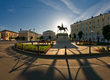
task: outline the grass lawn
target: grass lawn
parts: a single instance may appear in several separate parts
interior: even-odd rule
[[[16,42],[16,47],[20,49],[27,50],[25,51],[37,52],[38,50],[38,45],[27,44],[17,43]],[[43,52],[51,46],[52,45],[39,45],[39,51],[42,52]]]

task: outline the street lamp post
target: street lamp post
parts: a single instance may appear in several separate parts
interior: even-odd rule
[[[93,42],[93,32],[95,31],[91,30],[92,36],[92,44]]]
[[[93,28],[93,16],[91,17],[92,19],[92,31],[91,29],[92,37],[92,44],[93,42],[93,31],[94,33]]]

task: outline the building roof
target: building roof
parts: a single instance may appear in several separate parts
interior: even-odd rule
[[[2,30],[1,32],[7,31],[9,32],[18,33],[13,31],[7,30]]]
[[[33,31],[26,30],[22,30],[18,32],[30,32],[32,33],[39,34]]]
[[[100,14],[100,15],[93,17],[93,16],[90,18],[83,20],[78,22],[78,21],[75,23],[74,23],[70,25],[76,24],[82,22],[89,20],[93,18],[95,18],[105,15],[110,14],[110,10],[109,13]]]
[[[48,31],[43,31],[46,32],[54,32],[51,30],[46,30]]]

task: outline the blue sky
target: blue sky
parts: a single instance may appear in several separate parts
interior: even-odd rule
[[[108,13],[110,10],[110,0],[0,0],[0,31],[5,29],[17,32],[22,28],[22,30],[27,30],[32,29],[32,31],[35,27],[35,32],[42,34],[42,32],[48,30],[52,30],[57,33],[57,26],[62,24],[62,22],[65,28],[66,26],[69,30],[68,33],[70,33],[70,25],[78,21],[87,19],[91,17],[92,16],[96,16],[100,14],[101,13]]]

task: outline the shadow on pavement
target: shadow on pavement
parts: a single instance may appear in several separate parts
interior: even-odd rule
[[[108,68],[110,68],[110,66],[106,63],[103,61],[99,59],[98,58],[99,57],[104,57],[102,56],[97,56],[87,57],[83,58],[83,57],[76,58],[72,57],[68,58],[64,57],[66,58],[55,58],[49,57],[51,58],[45,57],[41,57],[29,54],[24,53],[16,50],[12,47],[8,47],[6,50],[6,54],[11,55],[9,56],[13,56],[17,58],[18,58],[18,60],[15,65],[14,64],[12,68],[9,72],[9,73],[13,73],[15,71],[22,70],[21,72],[16,79],[17,80],[21,79],[28,80],[45,80],[43,79],[48,80],[75,80],[79,79],[80,74],[79,76],[80,71],[83,71],[83,73],[85,76],[87,80],[102,80],[101,78],[94,70],[91,66],[88,60],[87,59],[93,58],[97,58],[97,61],[98,60],[102,62],[107,65]],[[77,60],[77,61],[80,65],[75,75],[73,75],[70,67],[69,59],[74,60],[74,59]],[[66,72],[60,70],[60,67],[59,69],[56,67],[55,66],[58,59],[62,59],[66,61],[65,62],[67,66],[66,67],[68,68],[64,68],[67,70],[65,70]],[[53,62],[50,64],[52,65],[44,64],[37,65],[33,63],[39,58],[49,59],[53,59]],[[28,62],[25,62],[22,64],[18,66],[16,65],[19,63],[19,59],[25,60]],[[25,66],[23,65],[27,65],[26,67],[22,68],[22,66]],[[86,67],[86,68],[82,66],[89,66],[91,67]],[[66,51],[65,50],[65,55],[67,55]],[[83,59],[83,63],[81,60],[79,59]],[[107,54],[106,56],[108,56]],[[20,54],[17,54],[18,53]],[[66,74],[68,75],[65,75]]]

